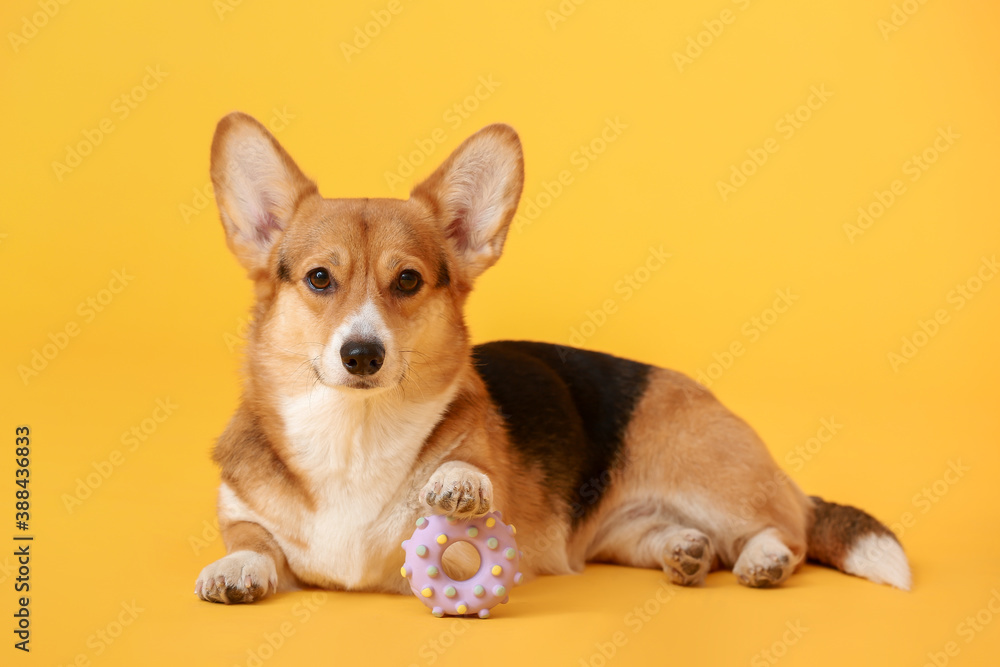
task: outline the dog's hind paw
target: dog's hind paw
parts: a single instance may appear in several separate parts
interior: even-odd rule
[[[756,588],[768,588],[776,586],[785,581],[793,572],[797,563],[790,549],[770,530],[765,530],[749,540],[743,549],[732,570],[741,584]]]
[[[711,543],[708,537],[699,531],[692,529],[687,529],[676,532],[669,537],[664,554],[664,570],[673,583],[688,586],[702,583],[710,570],[713,562],[714,556]]]

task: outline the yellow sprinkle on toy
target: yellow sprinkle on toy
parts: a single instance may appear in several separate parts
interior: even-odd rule
[[[423,596],[428,598],[432,596],[433,592],[433,591],[431,587],[426,587],[420,591]]]
[[[458,605],[456,608],[457,613],[462,614],[463,614],[467,613],[467,609],[466,605]]]
[[[495,524],[496,523],[495,519],[491,517],[486,520],[486,525],[488,528],[492,528]]]
[[[400,569],[400,571],[401,575],[405,578],[407,576],[406,567],[404,566],[403,565]]]
[[[502,572],[502,567],[499,565],[494,565],[491,570],[492,574],[496,576],[498,576],[503,573]]]
[[[442,545],[446,543],[448,539],[446,535],[444,534],[440,534],[436,539],[437,543]]]

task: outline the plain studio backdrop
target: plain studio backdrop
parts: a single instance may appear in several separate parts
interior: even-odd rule
[[[1,9],[4,155],[1,167],[0,276],[3,285],[2,428],[8,453],[0,458],[0,608],[3,664],[116,665],[495,664],[602,665],[661,664],[986,664],[1000,653],[1000,555],[997,446],[1000,298],[997,190],[1000,104],[996,6],[983,2],[799,2],[783,1],[430,3],[405,0],[327,3],[208,0],[164,4],[11,0]],[[208,452],[238,402],[241,353],[252,289],[226,247],[208,180],[208,152],[216,120],[237,108],[264,121],[326,196],[403,196],[470,133],[491,122],[507,122],[519,131],[527,160],[524,196],[500,262],[480,280],[467,309],[473,340],[525,338],[586,347],[675,368],[699,379],[758,430],[783,468],[809,493],[865,508],[894,528],[911,558],[915,585],[910,594],[810,565],[777,591],[746,590],[727,572],[712,574],[703,589],[671,589],[661,572],[593,565],[581,576],[542,579],[516,589],[490,621],[437,619],[411,597],[304,591],[241,608],[200,603],[191,592],[199,569],[224,553],[213,521],[217,474]],[[29,655],[14,648],[19,599],[14,534],[31,534]],[[29,529],[15,528],[15,426],[31,427]]]

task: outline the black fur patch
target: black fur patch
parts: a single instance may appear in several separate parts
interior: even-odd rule
[[[450,276],[447,262],[443,256],[439,261],[438,277],[435,286],[438,288],[446,287],[450,285]]]
[[[280,282],[292,282],[290,269],[284,256],[279,259],[277,270],[277,276]]]
[[[635,407],[647,387],[651,366],[601,353],[542,343],[518,341],[499,341],[476,346],[473,350],[474,362],[492,397],[504,416],[513,445],[527,466],[541,468],[549,486],[568,503],[574,527],[595,510],[608,487],[612,471],[622,463],[621,452],[624,434]]]

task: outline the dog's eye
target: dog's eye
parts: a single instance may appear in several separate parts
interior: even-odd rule
[[[328,289],[332,283],[332,279],[329,272],[325,269],[321,268],[310,270],[306,277],[308,283],[311,288],[316,291],[323,291]]]
[[[412,270],[406,270],[399,274],[396,283],[396,287],[401,291],[405,293],[413,293],[419,288],[422,283],[422,280],[420,274]]]

